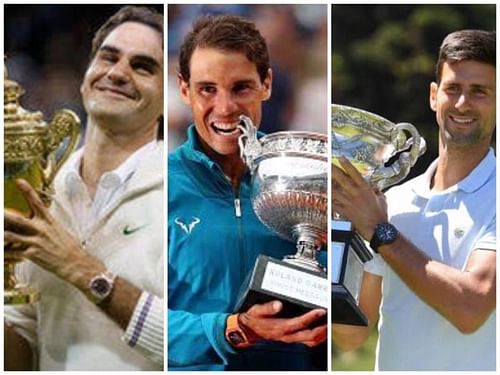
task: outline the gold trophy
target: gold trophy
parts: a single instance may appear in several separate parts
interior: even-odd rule
[[[52,182],[58,170],[77,146],[80,128],[80,121],[76,114],[68,110],[58,111],[49,125],[44,122],[42,113],[38,111],[34,112],[27,111],[20,106],[19,99],[24,92],[18,83],[9,79],[5,63],[4,64],[4,208],[14,209],[28,216],[32,215],[31,210],[23,195],[17,187],[15,181],[20,178],[25,179],[40,195],[43,201],[48,205],[53,194]],[[12,254],[14,250],[23,250],[18,243],[4,243],[4,305],[35,303],[40,297],[40,293],[26,285],[19,285],[15,277],[15,265],[20,259]]]

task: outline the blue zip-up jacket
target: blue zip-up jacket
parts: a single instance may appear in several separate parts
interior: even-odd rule
[[[188,131],[188,141],[169,155],[168,162],[168,363],[169,370],[315,370],[314,364],[317,358],[313,350],[301,344],[288,344],[273,342],[262,342],[248,349],[236,350],[226,340],[224,336],[227,317],[233,310],[241,287],[247,274],[252,270],[258,255],[262,253],[278,259],[295,252],[295,244],[279,238],[259,221],[252,208],[250,198],[250,177],[248,173],[243,177],[239,191],[235,192],[219,166],[202,151],[195,128],[191,126]]]

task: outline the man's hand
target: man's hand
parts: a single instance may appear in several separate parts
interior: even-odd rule
[[[244,330],[249,334],[251,341],[264,340],[280,341],[287,343],[301,343],[310,347],[314,347],[325,341],[327,337],[327,324],[312,328],[308,328],[312,323],[325,316],[327,310],[321,309],[316,309],[298,317],[292,318],[279,318],[275,317],[281,310],[283,306],[280,301],[272,301],[264,304],[257,304],[253,306],[246,312],[240,314],[239,322]]]
[[[387,204],[384,194],[379,191],[372,188],[368,183],[347,159],[342,156],[339,160],[343,170],[332,164],[332,183],[333,209],[343,217],[351,221],[358,232],[362,235],[364,239],[369,241],[372,237],[376,225],[388,221],[387,208]]]
[[[20,179],[15,181],[29,204],[32,211],[32,218],[27,218],[14,210],[5,210],[4,217],[4,242],[16,243],[22,250],[13,252],[12,257],[28,259],[73,285],[89,297],[89,282],[96,275],[106,271],[106,267],[102,262],[85,251],[77,239],[67,232],[63,226],[52,217],[34,189],[25,181]],[[112,319],[124,329],[126,329],[141,294],[141,290],[123,278],[117,277],[115,281],[115,285],[111,294],[105,302],[100,304],[100,308]]]
[[[26,181],[19,179],[16,183],[28,202],[32,212],[32,217],[28,218],[13,210],[6,209],[4,215],[4,241],[19,244],[23,250],[14,255],[29,259],[48,271],[73,284],[82,290],[86,288],[88,282],[93,275],[106,270],[105,266],[95,258],[91,256],[82,248],[77,240],[71,235],[52,217],[36,192]]]

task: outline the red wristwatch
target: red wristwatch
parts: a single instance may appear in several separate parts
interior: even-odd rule
[[[226,325],[225,336],[228,342],[234,347],[239,349],[244,348],[250,347],[251,343],[247,335],[244,331],[239,324],[238,318],[239,314],[232,314],[227,318]]]

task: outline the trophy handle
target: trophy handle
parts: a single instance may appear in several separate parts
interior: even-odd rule
[[[45,177],[45,182],[50,185],[58,171],[74,150],[78,144],[80,129],[80,122],[78,116],[72,111],[65,109],[56,112],[49,126],[49,140],[47,150],[49,156],[53,152],[61,147],[62,154],[60,157],[50,156],[48,158],[47,166],[44,171]],[[68,137],[68,141],[62,148],[61,144]]]
[[[240,118],[241,124],[237,127],[242,131],[242,135],[239,137],[238,142],[240,149],[240,153],[241,157],[250,170],[254,170],[254,161],[257,156],[261,154],[262,148],[261,144],[257,138],[257,129],[250,118],[244,115],[240,115],[239,120]]]
[[[406,177],[418,158],[426,151],[426,143],[424,138],[420,136],[415,126],[409,123],[399,123],[395,125],[395,127],[398,133],[405,131],[409,132],[411,136],[406,141],[402,149],[407,151],[402,152],[399,157],[389,168],[392,171],[384,179],[378,181],[379,187],[382,191],[385,187],[391,186],[399,182]]]

